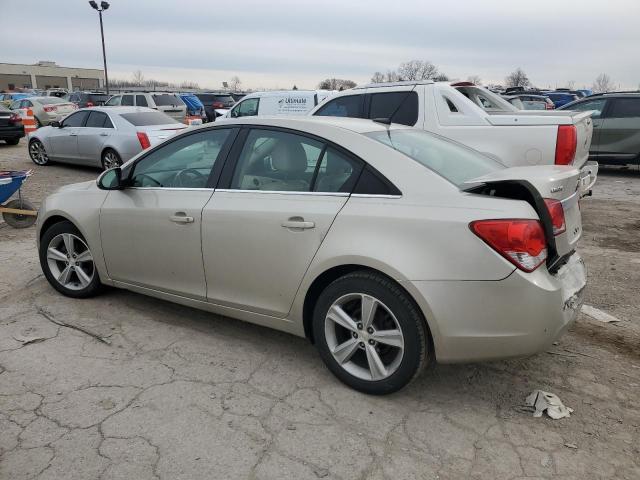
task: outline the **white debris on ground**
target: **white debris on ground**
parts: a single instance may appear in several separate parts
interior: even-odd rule
[[[605,323],[619,322],[621,320],[603,311],[591,306],[587,305],[583,305],[581,311],[588,316],[598,321]]]
[[[553,419],[558,419],[571,416],[570,415],[574,410],[564,405],[557,395],[540,390],[534,390],[526,399],[526,405],[534,408],[533,417],[541,417],[545,411],[549,417]]]

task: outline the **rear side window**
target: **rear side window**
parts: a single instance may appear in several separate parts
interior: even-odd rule
[[[314,115],[319,116],[349,117],[354,118],[363,118],[363,109],[364,95],[349,95],[336,98],[330,101],[318,110]]]
[[[176,120],[161,112],[154,111],[152,112],[141,112],[122,114],[121,117],[134,126],[150,126],[154,125],[177,124],[181,123]]]
[[[616,118],[627,118],[640,117],[640,98],[618,98],[613,101],[611,109],[607,115],[607,117]]]
[[[593,110],[592,118],[597,118],[601,116],[601,114],[605,107],[607,100],[603,98],[598,99],[590,100],[568,106],[566,108],[567,110],[580,111],[588,111]]]
[[[313,191],[318,192],[338,192],[347,193],[351,191],[361,171],[362,163],[342,153],[331,147],[327,147],[315,174],[315,182],[313,182]]]
[[[109,98],[107,95],[95,94],[89,94],[91,95],[87,95],[87,100],[92,102],[97,105],[101,105],[105,103],[108,99]]]
[[[85,126],[87,127],[100,128],[104,128],[105,120],[107,119],[107,115],[101,112],[94,111],[90,113]]]
[[[122,97],[123,96],[113,96],[115,97],[111,97],[105,104],[107,106],[117,106],[121,105]]]
[[[147,107],[148,105],[148,103],[145,96],[143,95],[136,95],[136,105],[138,106]]]
[[[121,103],[122,106],[132,106],[134,105],[133,96],[134,95],[123,95]]]
[[[414,126],[418,119],[418,93],[410,91],[404,91],[402,92],[393,92],[372,94],[370,104],[369,118],[391,118],[392,123],[397,123],[409,126]]]

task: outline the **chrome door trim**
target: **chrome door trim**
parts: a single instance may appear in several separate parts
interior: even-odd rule
[[[270,194],[293,195],[329,196],[342,197],[347,197],[351,194],[344,192],[318,192],[296,191],[278,191],[256,190],[228,189],[216,189],[215,192],[236,193],[249,193]]]
[[[394,199],[398,199],[402,198],[402,195],[397,195],[375,194],[360,194],[356,193],[351,195],[352,197],[361,198],[381,198]]]

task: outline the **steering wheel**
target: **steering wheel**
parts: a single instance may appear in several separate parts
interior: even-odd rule
[[[158,186],[162,187],[163,186],[162,183],[157,180],[149,175],[147,174],[142,173],[135,175],[136,179],[136,180],[145,178],[150,180]]]
[[[173,183],[175,187],[188,187],[191,185],[185,185],[185,182],[193,181],[203,179],[203,184],[206,185],[207,180],[208,176],[203,174],[196,169],[192,168],[188,168],[183,170],[182,170],[175,175],[173,179]],[[193,175],[193,178],[188,178],[187,175]]]

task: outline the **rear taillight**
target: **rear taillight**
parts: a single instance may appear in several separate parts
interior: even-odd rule
[[[19,114],[13,113],[12,113],[8,120],[10,125],[11,124],[14,125],[18,125],[22,123],[22,119]]]
[[[57,107],[55,106],[46,106],[44,107],[43,107],[45,112],[53,112],[57,110]]]
[[[557,139],[555,155],[555,165],[569,165],[574,159],[576,151],[577,141],[577,133],[575,125],[559,125],[557,133]]]
[[[89,101],[86,103],[86,107],[93,107],[94,105],[94,103]]]
[[[469,225],[473,232],[497,252],[520,269],[526,272],[532,272],[546,260],[547,254],[545,235],[541,224],[538,220],[516,219],[501,219],[499,220],[482,220],[473,222]]]
[[[224,108],[224,106],[223,102],[213,102],[212,107],[212,108],[216,109],[220,109]]]
[[[550,215],[552,221],[553,231],[554,237],[566,231],[566,227],[565,220],[564,210],[561,202],[557,200],[553,199],[543,199]]]
[[[137,132],[137,137],[143,150],[149,148],[151,145],[148,137],[146,133],[144,132]]]

